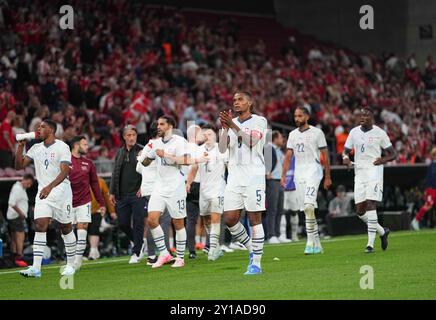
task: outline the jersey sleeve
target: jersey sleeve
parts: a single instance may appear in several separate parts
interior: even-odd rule
[[[154,145],[153,144],[150,148],[150,149],[147,155],[147,158],[154,160],[156,157],[156,146]]]
[[[286,147],[287,145],[287,149],[294,149],[292,142],[291,133],[290,133],[288,137],[287,143]]]
[[[267,128],[267,120],[263,117],[259,117],[255,123],[254,124],[253,128],[251,128],[251,136],[255,137],[259,139],[261,139],[266,136],[265,135]]]
[[[25,157],[26,157],[33,161],[34,159],[35,145],[33,145],[26,153]]]
[[[71,164],[71,152],[69,148],[65,143],[64,145],[62,145],[60,152],[60,163],[63,164],[61,163]]]
[[[137,158],[138,164],[136,169],[138,173],[141,173],[141,168],[140,164],[148,157],[148,155],[152,149],[153,148],[153,144],[151,140],[147,143],[147,144],[140,152],[140,154]]]
[[[351,148],[352,150],[354,146],[353,137],[353,131],[351,131],[346,140],[344,147],[351,150]]]
[[[325,136],[323,132],[321,131],[319,131],[318,135],[316,140],[318,149],[322,149],[327,147],[327,144]]]
[[[392,144],[389,138],[389,137],[385,131],[382,131],[380,142],[380,145],[382,149],[386,149],[393,145]]]

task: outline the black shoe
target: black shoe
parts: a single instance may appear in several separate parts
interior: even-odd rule
[[[154,256],[154,258],[150,258],[150,257],[147,258],[147,262],[146,264],[150,266],[157,262],[158,258],[157,256]]]
[[[196,253],[195,252],[191,252],[189,255],[189,259],[196,259],[197,257]]]
[[[365,250],[365,253],[374,253],[375,251],[373,247],[369,246],[367,246]]]
[[[380,236],[381,242],[381,246],[382,250],[386,250],[388,246],[388,236],[390,232],[389,228],[384,228],[385,232],[383,236]]]

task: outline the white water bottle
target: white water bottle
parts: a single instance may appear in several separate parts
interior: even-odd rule
[[[36,133],[34,132],[27,132],[29,133],[18,134],[16,135],[16,139],[17,141],[28,140],[32,140],[36,138]]]

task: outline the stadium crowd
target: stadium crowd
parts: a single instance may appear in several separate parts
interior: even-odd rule
[[[181,11],[148,7],[135,1],[75,1],[75,30],[60,30],[56,1],[30,1],[25,7],[17,3],[2,4],[0,18],[1,37],[0,80],[0,119],[1,123],[0,148],[2,159],[1,168],[11,166],[14,134],[24,131],[33,131],[43,118],[49,117],[59,123],[57,136],[66,141],[78,134],[85,134],[91,144],[93,159],[112,159],[116,148],[121,145],[120,128],[128,123],[137,125],[140,142],[145,143],[149,124],[161,114],[170,114],[175,117],[182,131],[186,132],[186,121],[217,123],[218,112],[231,106],[232,93],[241,86],[254,94],[257,113],[266,116],[270,122],[288,125],[292,123],[292,110],[298,105],[305,105],[313,114],[313,123],[322,127],[328,139],[335,163],[339,161],[335,155],[341,154],[348,131],[356,122],[354,113],[360,105],[370,105],[377,110],[376,120],[389,134],[399,154],[398,163],[412,163],[430,161],[430,148],[435,140],[435,101],[430,94],[435,88],[436,66],[429,55],[423,73],[418,67],[413,56],[403,59],[392,54],[381,58],[370,55],[361,55],[319,42],[307,42],[304,37],[293,36],[283,43],[282,55],[270,55],[263,38],[247,47],[240,46],[239,31],[244,25],[239,25],[236,19],[223,17],[213,26],[202,22],[192,26]]]

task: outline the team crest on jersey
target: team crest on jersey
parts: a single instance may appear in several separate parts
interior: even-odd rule
[[[54,160],[55,156],[55,153],[51,153],[50,156],[50,160]]]

